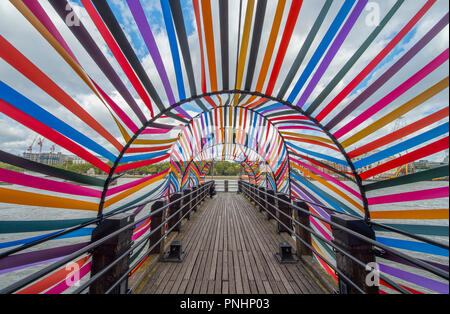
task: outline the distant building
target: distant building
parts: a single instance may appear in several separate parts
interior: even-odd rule
[[[23,152],[23,157],[30,160],[40,163],[48,165],[61,165],[67,161],[69,160],[69,156],[65,155],[60,152],[56,153],[33,153],[25,152],[24,154]]]

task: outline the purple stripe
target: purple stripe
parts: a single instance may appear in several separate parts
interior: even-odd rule
[[[389,252],[385,252],[381,257],[385,259],[399,263],[413,267],[417,267],[416,265],[397,256]],[[428,264],[440,269],[446,272],[449,272],[449,265],[446,265],[430,261],[419,259],[421,261]]]
[[[368,1],[369,0],[360,0],[354,8],[351,14],[340,31],[333,43],[330,47],[326,55],[323,59],[321,63],[313,77],[299,100],[297,104],[298,107],[303,107],[306,101],[309,97],[327,69],[329,65],[339,50],[344,41],[357,20]]]
[[[448,24],[448,12],[437,24],[404,55],[390,68],[381,75],[372,85],[367,88],[346,107],[337,114],[325,127],[326,129],[330,130],[357,108],[388,81],[393,76],[421,50]]]
[[[293,181],[292,182],[294,185],[297,184],[299,189],[304,192],[296,191],[298,193],[307,200],[311,202],[313,202],[317,204],[323,205],[325,206],[321,201],[316,198],[311,194],[300,186],[299,186],[297,182]],[[322,208],[314,205],[308,205],[310,206],[321,216],[326,219],[329,220],[331,219],[330,215],[331,214]]]
[[[135,0],[127,0],[128,5],[133,16],[140,31],[146,45],[154,62],[156,67],[164,86],[170,105],[175,104],[175,100],[162,59],[152,32],[148,24],[145,14],[139,1]]]
[[[404,280],[422,287],[444,294],[449,294],[449,288],[448,284],[442,283],[435,280],[431,279],[418,275],[392,267],[383,264],[379,264],[379,270],[382,272]]]
[[[78,40],[104,74],[125,100],[130,107],[137,116],[142,124],[146,123],[147,119],[136,102],[134,98],[113,68],[89,33],[80,20],[80,25],[70,27],[69,29]],[[75,14],[69,3],[65,0],[61,0],[57,1],[50,1],[50,3],[60,17],[64,20],[68,13],[71,12]],[[70,8],[69,12],[66,8]]]
[[[60,256],[62,257],[52,258],[54,259],[45,260],[30,264],[23,265],[15,267],[4,269],[0,270],[0,275],[3,274],[10,272],[15,271],[26,268],[39,265],[58,261],[66,257],[67,256]]]
[[[65,256],[77,251],[81,249],[90,243],[88,242],[65,246],[31,252],[24,253],[8,256],[0,260],[0,270],[26,265],[28,265],[48,260]]]

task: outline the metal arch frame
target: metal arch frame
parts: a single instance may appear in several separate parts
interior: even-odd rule
[[[237,106],[227,105],[222,105],[220,106],[215,107],[217,108],[212,108],[207,111],[204,111],[193,117],[184,127],[185,128],[190,124],[197,118],[204,114],[212,112],[220,108],[241,108],[248,111],[252,112],[263,118],[266,121],[275,129],[278,134],[278,135],[282,140],[283,145],[286,150],[287,154],[288,162],[287,168],[288,166],[288,175],[289,179],[288,186],[290,195],[292,195],[291,190],[291,177],[290,172],[291,174],[290,163],[290,159],[289,152],[287,147],[285,138],[284,137],[276,126],[263,114],[251,108],[246,107],[238,105]],[[171,146],[173,147],[176,143],[175,143]],[[272,170],[271,168],[272,172],[273,174],[273,168]],[[180,133],[181,135],[181,130]]]
[[[187,169],[193,161],[199,155],[204,151],[208,149],[210,149],[217,146],[227,144],[227,143],[219,143],[221,144],[216,144],[209,146],[203,148],[202,151],[198,152],[198,154],[192,158],[191,159],[188,164],[186,168]],[[248,146],[243,145],[238,143],[228,143],[229,144],[240,146],[242,147],[243,146],[248,149],[249,149],[255,153],[263,159],[263,160],[267,161],[266,159],[255,150],[252,148]],[[183,177],[184,177],[186,173],[186,169],[184,173],[183,172]],[[273,169],[272,169],[269,167],[272,173],[273,175]],[[239,163],[238,161],[234,160],[231,161]],[[257,174],[253,173],[255,178],[256,180],[256,175]],[[244,161],[239,164],[246,163],[245,161]]]
[[[258,92],[233,89],[235,90],[225,90],[205,93],[181,100],[175,104],[161,112],[151,119],[146,122],[131,138],[126,144],[112,166],[105,182],[99,205],[98,217],[103,217],[103,209],[107,191],[111,182],[113,181],[113,176],[118,165],[123,156],[140,134],[153,123],[155,123],[159,118],[180,106],[202,98],[224,94],[239,94],[255,96],[278,102],[292,109],[305,116],[325,133],[334,143],[344,157],[349,166],[358,186],[362,200],[365,214],[364,221],[370,221],[370,213],[369,213],[367,197],[360,177],[353,163],[344,148],[334,136],[319,121],[303,110],[285,100]]]

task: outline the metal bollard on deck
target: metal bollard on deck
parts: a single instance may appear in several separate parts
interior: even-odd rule
[[[375,263],[375,253],[372,245],[358,238],[351,234],[332,225],[332,230],[335,243],[346,252],[366,265],[370,263]],[[336,251],[336,267],[355,284],[365,292],[371,294],[378,294],[379,289],[377,284],[373,284],[371,280],[367,280],[369,272],[366,269],[339,251]],[[372,228],[364,221],[340,214],[331,214],[331,221],[358,233],[364,236],[375,240],[375,234]],[[347,282],[338,276],[339,290],[341,294],[352,294],[359,292]]]
[[[312,256],[312,252],[311,248],[306,245],[312,246],[311,233],[303,227],[295,223],[295,229],[296,235],[300,238],[306,242],[303,242],[296,238],[296,253],[298,257],[305,256]],[[298,200],[293,201],[294,207],[294,217],[296,221],[305,226],[310,227],[310,220],[309,207],[304,201]],[[303,211],[295,207],[300,207],[306,211]]]
[[[164,225],[160,225],[163,223],[163,217],[165,210],[158,212],[151,216],[150,233],[157,229],[160,231],[156,231],[150,236],[149,247],[151,247],[160,241],[159,244],[154,247],[150,252],[150,254],[162,254],[164,249],[164,238],[165,230]],[[155,212],[167,205],[167,200],[158,200],[153,203],[151,207],[151,213]]]
[[[276,226],[277,232],[278,233],[285,232],[289,234],[290,235],[292,234],[292,230],[288,228],[284,227],[286,226],[291,227],[292,225],[292,221],[290,218],[292,215],[292,211],[290,203],[290,198],[288,194],[282,193],[278,193],[276,194],[277,198],[277,206],[278,210],[276,212],[276,217],[283,223],[277,222]]]
[[[129,228],[123,231],[116,236],[103,243],[94,249],[92,255],[92,260],[91,277],[97,274],[123,254],[126,250],[130,248],[132,242],[131,238],[133,233],[133,225]],[[89,289],[89,294],[103,294],[122,276],[129,271],[129,263],[130,255],[123,258],[100,278],[92,283]],[[104,220],[95,228],[92,234],[92,243],[126,226],[134,221],[134,215],[122,213]],[[122,282],[109,293],[113,294],[126,294],[128,290],[128,280],[126,279]]]
[[[174,215],[173,217],[168,220],[168,229],[174,228],[170,231],[181,231],[181,222],[182,221],[178,222],[182,216],[182,212],[179,210],[181,206],[181,202],[180,198],[182,197],[182,193],[174,193],[176,194],[172,194],[169,198],[169,204],[168,217]]]

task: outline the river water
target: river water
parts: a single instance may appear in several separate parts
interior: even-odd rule
[[[70,210],[17,205],[0,203],[0,220],[7,221],[56,220],[87,218],[95,218],[97,213],[95,212],[79,210]],[[449,207],[449,202],[448,198],[437,199],[414,202],[405,202],[398,204],[389,204],[372,206],[370,210],[435,209],[445,209]],[[436,182],[424,182],[370,192],[368,197],[429,189],[440,187],[448,187],[448,182]],[[36,265],[36,266],[5,273],[0,272],[0,289],[5,287],[18,280],[48,265]],[[31,249],[22,252],[26,252],[67,245],[75,243],[88,242],[91,236],[87,235],[82,237],[53,240],[47,243],[41,244]],[[23,234],[0,234],[0,244],[2,243],[39,236],[50,232],[35,232]],[[448,256],[444,257],[437,257],[433,255],[421,254],[411,254],[411,252],[403,251],[419,258],[430,259],[442,264],[448,264]],[[420,224],[431,225],[448,226],[448,220],[421,220]],[[441,282],[445,282],[433,275],[429,275],[421,272],[414,268],[405,266],[405,270],[431,278]],[[237,189],[237,181],[229,180],[229,191],[234,193]],[[137,197],[142,194],[155,188],[154,184],[132,196]],[[383,221],[383,223],[417,223],[417,221],[411,220],[403,221]],[[218,192],[223,191],[223,180],[216,180],[216,184]],[[429,237],[438,241],[448,243],[448,236],[446,237]],[[120,178],[118,184],[120,185],[137,179]],[[146,207],[137,218],[148,213],[149,206]],[[48,195],[63,196],[63,194],[49,192]],[[378,231],[377,236],[384,236],[388,234]],[[21,187],[21,190],[32,191],[34,190]],[[399,239],[408,239],[401,236],[393,236]],[[7,185],[1,187],[12,188],[15,186]],[[80,200],[89,200],[89,198],[79,197]],[[0,247],[0,252],[9,249]],[[125,200],[115,206],[119,206],[127,201]],[[392,233],[387,236],[392,237]],[[388,262],[384,261],[382,262],[388,264]]]

